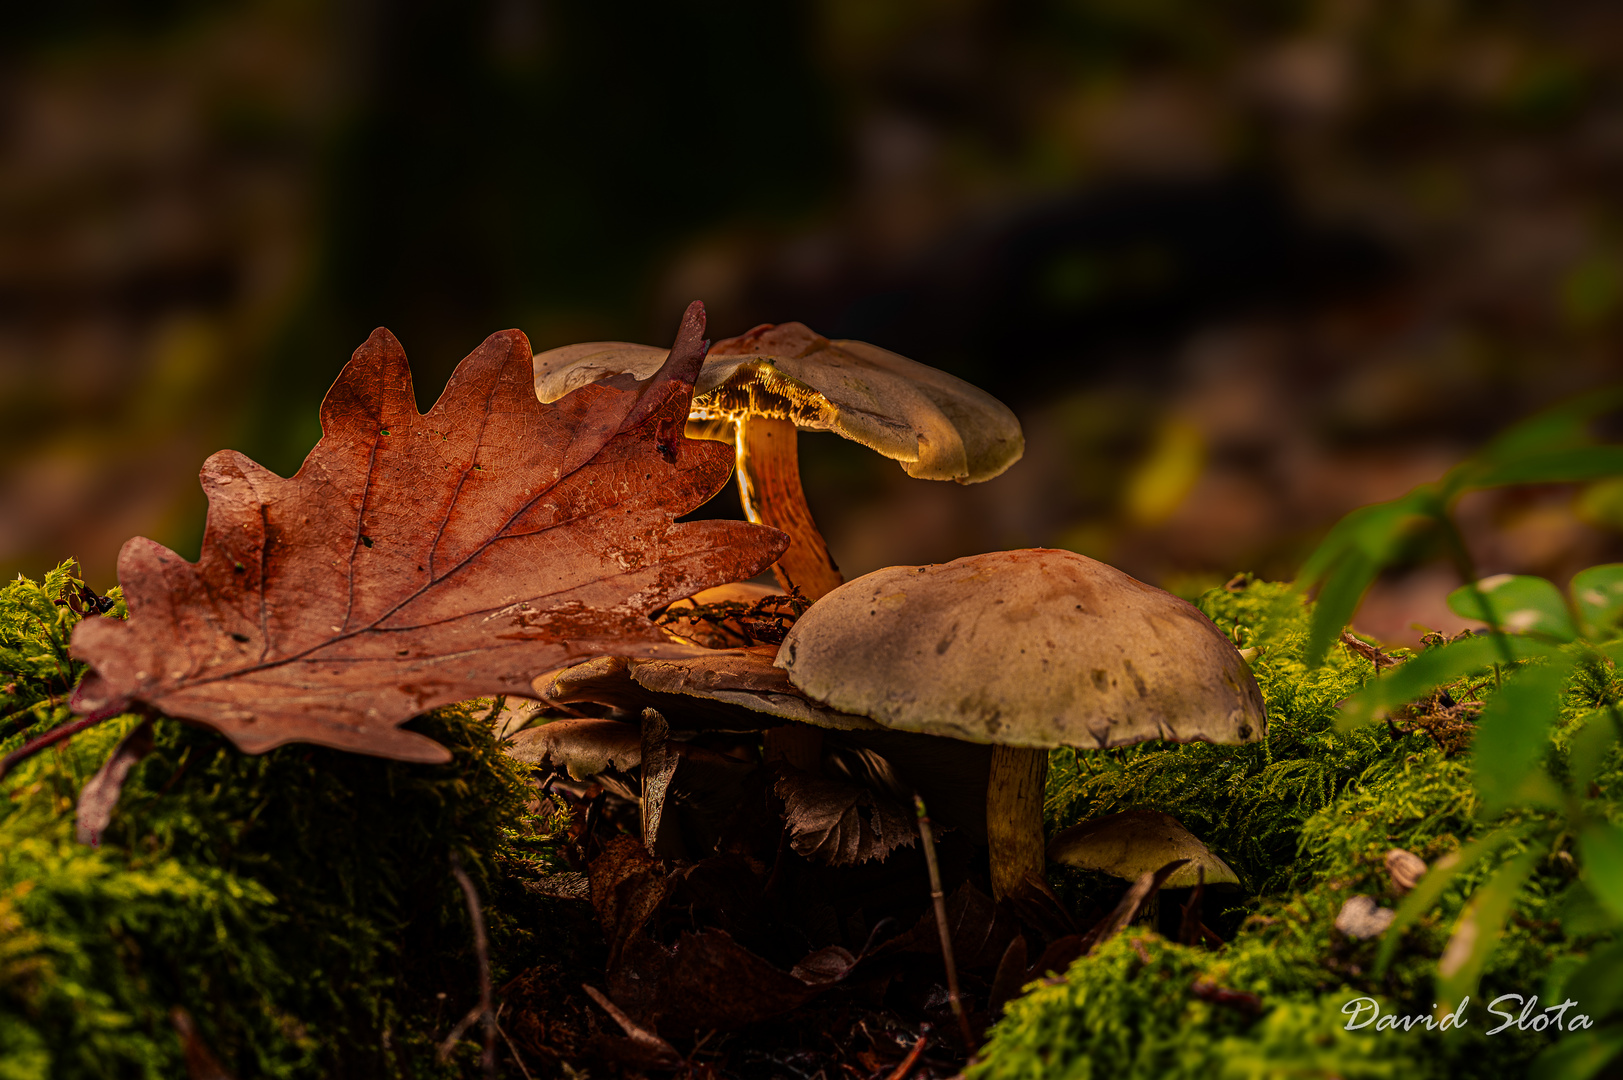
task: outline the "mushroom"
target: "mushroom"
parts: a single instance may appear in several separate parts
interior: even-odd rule
[[[710,348],[695,384],[687,435],[734,442],[741,503],[750,520],[788,533],[791,543],[772,570],[784,589],[798,588],[806,599],[815,601],[844,582],[809,509],[799,478],[797,429],[832,431],[896,460],[914,477],[972,483],[995,478],[1021,457],[1025,445],[1018,420],[1000,401],[954,376],[861,341],[825,339],[800,323],[764,324]],[[618,342],[596,342],[566,346],[537,354],[533,360],[537,396],[550,403],[585,384],[628,375],[640,380],[653,376],[669,350]],[[767,755],[813,771],[820,758],[821,739],[814,728],[785,727],[765,734]]]
[[[1206,886],[1240,884],[1236,873],[1171,815],[1150,809],[1139,808],[1079,823],[1057,833],[1046,847],[1046,860],[1081,869],[1101,871],[1130,882],[1175,860],[1188,860],[1162,882],[1162,889],[1191,888],[1203,881]]]
[[[790,546],[773,570],[785,589],[797,586],[807,599],[815,600],[844,582],[805,502],[798,471],[797,429],[832,431],[900,462],[912,477],[973,483],[995,478],[1021,457],[1024,444],[1018,420],[1003,403],[954,376],[861,341],[825,339],[800,323],[766,324],[711,347],[696,382],[687,435],[735,442],[740,497],[749,520],[781,529],[791,537]],[[618,342],[592,342],[552,349],[534,356],[535,387],[540,400],[549,403],[586,384],[625,374],[644,380],[658,370],[669,350]]]
[[[847,583],[812,606],[791,629],[775,661],[809,698],[841,712],[867,716],[890,728],[993,744],[985,809],[994,893],[1001,898],[1020,889],[1027,873],[1040,876],[1045,868],[1042,811],[1048,749],[1062,746],[1111,748],[1151,739],[1234,743],[1260,739],[1266,729],[1262,696],[1234,644],[1192,605],[1097,561],[1066,551],[1035,549],[978,555],[939,565],[890,567]]]

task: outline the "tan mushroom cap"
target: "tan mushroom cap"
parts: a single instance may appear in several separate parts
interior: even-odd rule
[[[943,564],[886,568],[847,583],[816,602],[792,627],[776,661],[808,697],[839,711],[869,716],[887,727],[1014,747],[1115,747],[1152,739],[1233,743],[1259,740],[1265,729],[1264,705],[1254,679],[1232,642],[1192,605],[1097,561],[1063,550],[1031,549],[973,556]]]
[[[832,431],[900,462],[910,476],[967,483],[993,479],[1021,457],[1025,443],[1015,415],[994,397],[949,374],[861,341],[824,339],[799,323],[784,323],[719,343],[707,355],[695,386],[689,436],[713,437],[744,413],[792,420],[800,428]],[[585,385],[628,373],[638,380],[649,378],[661,365],[669,350],[619,342],[595,342],[564,346],[534,356],[535,389],[542,402],[551,402]]]
[[[572,779],[580,781],[611,769],[627,771],[640,765],[642,744],[640,730],[636,725],[606,719],[558,719],[542,725],[522,730],[512,737],[506,748],[507,754],[521,761],[538,765],[552,764],[563,767]]]
[[[1191,888],[1201,880],[1200,871],[1204,868],[1204,885],[1240,885],[1236,873],[1169,814],[1148,809],[1135,809],[1081,823],[1060,831],[1047,845],[1047,860],[1078,868],[1101,871],[1132,882],[1176,859],[1189,859],[1163,882],[1162,888]]]

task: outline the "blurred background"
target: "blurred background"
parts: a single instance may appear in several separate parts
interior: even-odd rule
[[[39,573],[69,555],[105,590],[123,540],[143,533],[195,558],[205,509],[195,473],[208,453],[229,446],[289,474],[318,437],[316,405],[351,351],[381,324],[405,342],[425,409],[457,361],[493,330],[519,326],[537,349],[597,338],[668,344],[684,304],[703,298],[714,337],[797,319],[828,336],[862,338],[958,374],[1010,403],[1026,426],[1027,457],[997,481],[967,487],[922,481],[837,436],[802,435],[807,492],[846,574],[1028,544],[1069,547],[1185,593],[1246,570],[1285,579],[1341,513],[1432,479],[1510,420],[1623,374],[1623,6],[1439,0],[784,0],[766,5],[735,0],[382,0],[225,2],[66,0],[12,10],[0,47],[0,574]],[[1480,570],[1554,574],[1622,555],[1623,487],[1605,484],[1472,495],[1461,511]],[[1458,624],[1441,604],[1453,571],[1422,560],[1380,583],[1358,625],[1394,643]],[[705,512],[736,515],[736,496],[722,495]]]

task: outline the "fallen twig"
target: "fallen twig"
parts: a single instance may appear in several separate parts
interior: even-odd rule
[[[975,1040],[961,1001],[957,973],[945,903],[934,846],[930,822],[923,799],[915,794],[914,798],[918,825],[926,862],[948,986],[950,1007],[959,1025],[966,1053],[974,1053]],[[899,1078],[906,1070],[902,1070],[895,1075]],[[922,1040],[920,1046],[915,1048],[916,1052],[921,1052]]]
[[[913,1068],[921,1057],[928,1040],[928,1032],[919,1035],[919,1037],[903,1060],[887,1078],[887,1080],[903,1080]]]
[[[675,1069],[686,1061],[676,1049],[661,1037],[637,1024],[605,994],[589,984],[581,984],[584,990],[620,1027],[627,1037],[647,1058],[647,1063],[654,1067]]]
[[[460,1019],[440,1045],[437,1052],[437,1060],[443,1064],[449,1059],[449,1055],[467,1030],[471,1026],[481,1018],[483,1011],[482,1005],[477,1004]]]
[[[1260,1015],[1263,1010],[1262,1001],[1258,995],[1223,987],[1208,979],[1198,977],[1190,987],[1195,996],[1214,1004],[1234,1009],[1252,1017]]]
[[[192,1017],[184,1007],[176,1006],[170,1012],[171,1022],[181,1040],[188,1080],[235,1080],[202,1040],[199,1035]]]
[[[465,897],[474,933],[474,942],[479,974],[480,995],[479,1004],[457,1026],[440,1046],[438,1057],[441,1064],[447,1060],[452,1049],[474,1019],[482,1019],[485,1034],[484,1047],[481,1060],[482,1070],[487,1077],[495,1077],[495,1040],[497,1032],[496,1018],[492,1005],[492,994],[487,936],[481,908],[474,885],[462,867],[459,854],[451,852],[452,872]]]
[[[518,1066],[526,1080],[532,1080],[532,1077],[512,1040],[498,1022],[496,1026],[496,1030],[508,1047],[514,1061]]]
[[[30,741],[0,759],[0,778],[4,777],[18,764],[42,750],[70,738],[76,734],[106,720],[130,710],[121,706],[95,711],[78,720],[61,725]]]

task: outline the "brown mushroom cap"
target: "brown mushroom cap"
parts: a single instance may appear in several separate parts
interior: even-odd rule
[[[1240,885],[1236,873],[1170,815],[1149,809],[1135,809],[1081,823],[1060,831],[1047,845],[1047,860],[1078,868],[1101,871],[1132,882],[1176,859],[1189,859],[1163,882],[1162,888],[1189,888],[1198,884],[1203,867],[1205,886]]]
[[[792,420],[799,428],[833,431],[897,461],[914,477],[970,483],[993,479],[1021,457],[1025,443],[1013,413],[996,398],[951,375],[861,341],[825,339],[798,323],[786,323],[717,343],[703,363],[694,391],[690,436],[716,436],[740,415],[751,414]],[[641,381],[660,367],[669,350],[618,342],[595,342],[564,346],[534,356],[535,391],[543,402],[553,401],[582,386],[626,373]]]
[[[579,781],[611,769],[627,771],[640,765],[642,743],[640,729],[635,725],[607,719],[558,719],[542,725],[522,730],[512,737],[506,749],[507,753],[518,760],[537,765],[551,764],[564,768],[572,779]]]
[[[1114,747],[1152,739],[1232,743],[1258,740],[1266,729],[1263,703],[1254,679],[1232,643],[1191,604],[1092,559],[1067,551],[1033,549],[972,556],[944,564],[887,568],[847,583],[816,602],[790,630],[776,661],[807,696],[834,709],[871,717],[887,727],[1014,747]]]

